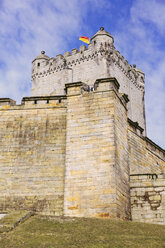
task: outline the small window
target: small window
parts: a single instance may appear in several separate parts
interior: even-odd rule
[[[39,68],[40,64],[40,63],[38,63],[37,65]]]
[[[34,100],[34,104],[37,104],[37,100]]]
[[[61,103],[61,99],[59,99],[59,103]]]
[[[96,45],[96,41],[94,41],[94,45]]]
[[[47,99],[47,104],[49,104],[49,99]]]

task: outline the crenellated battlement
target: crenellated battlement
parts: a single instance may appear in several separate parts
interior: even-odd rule
[[[36,62],[34,65],[32,69],[32,81],[36,78],[45,77],[49,76],[48,75],[56,73],[60,71],[68,69],[67,67],[73,67],[79,64],[89,61],[91,61],[99,57],[101,60],[101,57],[107,59],[107,66],[111,66],[112,63],[118,67],[125,75],[139,90],[144,91],[144,73],[135,67],[132,67],[124,57],[115,48],[112,44],[105,42],[101,43],[99,47],[95,47],[95,46],[94,42],[93,42],[89,44],[88,48],[84,45],[80,46],[79,50],[76,48],[72,49],[72,53],[68,51],[64,53],[64,55],[60,54],[56,55],[56,58],[52,57],[53,58],[46,58],[46,62],[41,66],[41,65],[36,67]],[[40,60],[41,58],[37,56],[37,57],[33,62]],[[42,50],[41,55],[43,52]]]
[[[87,46],[83,45],[78,48],[80,49],[75,48],[62,54],[58,54],[55,58],[47,56],[44,51],[33,60],[32,65],[32,96],[49,95],[61,95],[65,94],[64,89],[66,84],[81,81],[85,82],[90,87],[94,87],[95,79],[114,77],[119,81],[121,93],[128,95],[130,102],[128,105],[128,115],[131,120],[140,122],[139,123],[145,131],[144,95],[145,91],[145,76],[143,72],[134,65],[132,67],[125,58],[115,49],[114,42],[114,38],[102,27],[91,39],[91,43]]]
[[[41,109],[56,108],[66,108],[67,96],[65,95],[61,96],[45,96],[27,97],[23,97],[20,105],[15,103],[17,102],[12,99],[8,98],[0,98],[0,111],[13,110],[33,109],[38,109],[43,108]]]

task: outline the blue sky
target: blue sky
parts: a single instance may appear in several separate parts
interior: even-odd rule
[[[9,97],[15,99],[19,103],[23,96],[30,96],[31,82],[30,78],[31,72],[31,61],[39,54],[41,50],[45,50],[47,55],[54,57],[58,54],[62,54],[66,51],[70,51],[74,48],[78,48],[82,44],[78,39],[81,35],[91,37],[96,33],[101,26],[102,26],[113,35],[115,42],[115,46],[130,64],[136,64],[139,68],[145,72],[146,80],[146,93],[145,98],[146,106],[147,128],[147,136],[165,149],[165,14],[165,0],[63,0],[13,0],[0,0],[0,49],[1,53],[0,58],[0,97]]]

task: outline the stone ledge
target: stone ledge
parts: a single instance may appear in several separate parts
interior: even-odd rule
[[[16,105],[16,101],[12,100],[14,99],[8,98],[0,98],[0,106],[7,105],[13,106]]]
[[[112,77],[108,78],[105,78],[97,79],[94,84],[94,88],[96,91],[100,83],[102,84],[105,83],[113,83],[113,87],[118,91],[120,87],[120,85],[117,80],[116,78]]]
[[[151,140],[147,137],[144,137],[144,140],[152,146],[154,147],[163,153],[164,157],[165,155],[165,150]]]
[[[128,120],[127,118],[128,122],[132,128],[133,127],[136,131],[138,129],[140,132],[142,134],[144,130],[141,126],[140,127],[138,122],[135,122],[128,118]]]
[[[70,83],[65,84],[65,91],[68,97],[69,96],[73,96],[80,95],[82,94],[82,90],[87,91],[89,91],[89,87],[88,85],[84,83],[79,81],[80,82],[76,82]]]
[[[28,101],[41,100],[55,100],[62,99],[66,99],[68,98],[64,95],[59,95],[55,96],[39,96],[25,97],[22,98],[22,102]]]

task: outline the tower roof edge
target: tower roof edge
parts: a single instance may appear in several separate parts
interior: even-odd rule
[[[45,53],[45,51],[41,51],[41,54],[38,55],[32,62],[33,62],[38,59],[44,59],[49,60],[50,59],[49,56],[48,57]]]
[[[114,42],[114,38],[113,37],[109,32],[105,31],[103,27],[101,27],[99,31],[95,32],[97,33],[95,34],[94,35],[91,39],[92,41],[95,37],[104,35],[108,36],[113,39]]]

